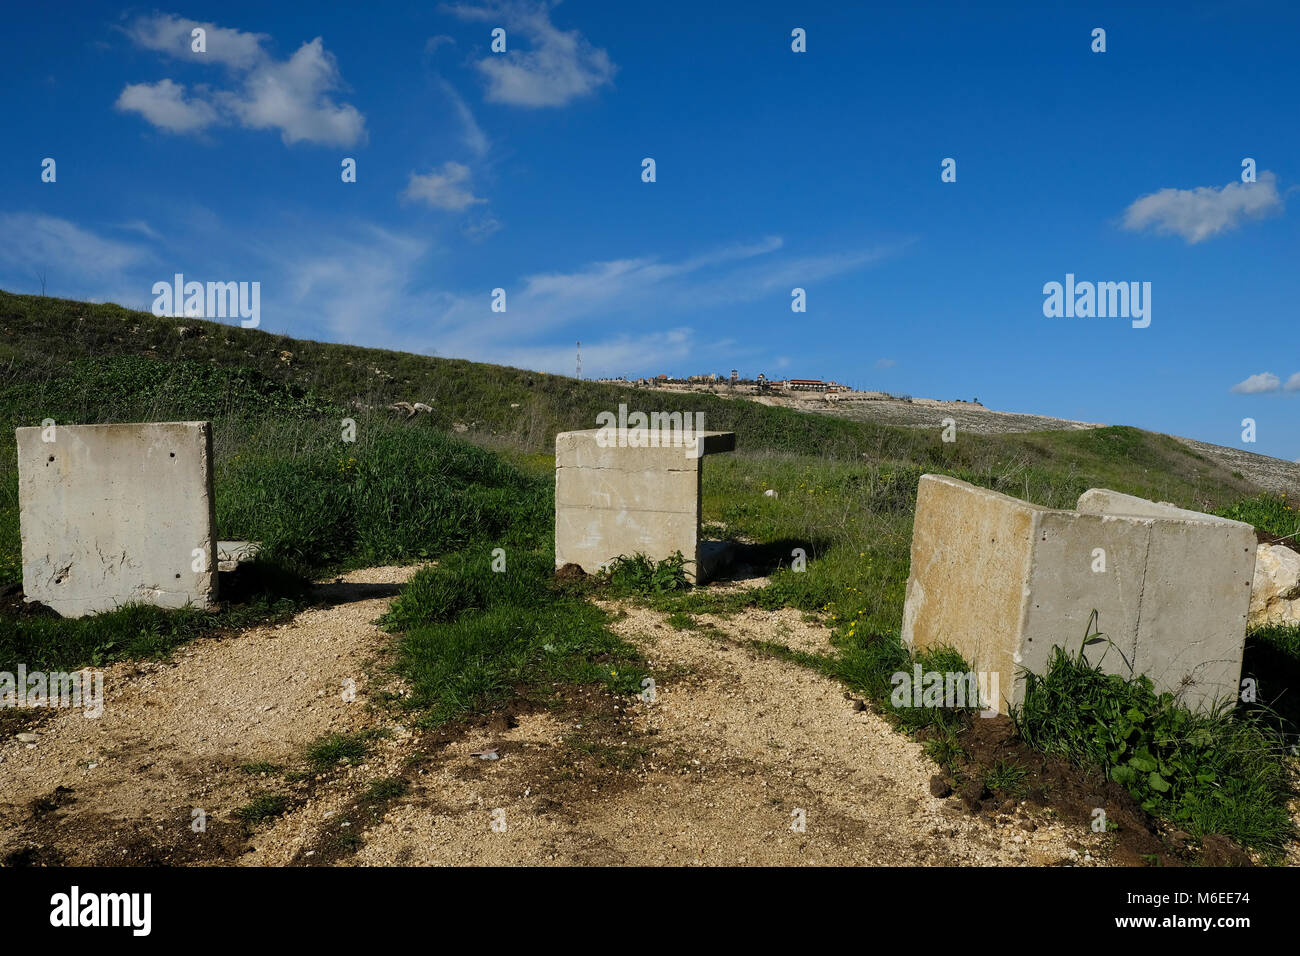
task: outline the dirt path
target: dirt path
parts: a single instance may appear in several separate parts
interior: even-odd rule
[[[121,663],[105,669],[103,715],[89,720],[78,710],[53,710],[34,728],[38,743],[30,746],[12,738],[0,743],[0,858],[34,844],[42,849],[33,862],[104,863],[192,862],[230,856],[241,844],[240,826],[230,816],[256,788],[255,780],[238,768],[248,763],[289,761],[324,734],[355,730],[376,720],[364,706],[374,659],[390,638],[371,624],[415,568],[377,567],[347,575],[341,583],[319,587],[320,596],[333,605],[305,610],[288,623],[256,628],[232,638],[201,640],[180,648],[169,662]],[[198,835],[190,828],[196,808],[207,815],[207,832]],[[356,703],[344,702],[343,687],[348,678],[356,682]]]
[[[1109,837],[1057,822],[1042,811],[1007,803],[995,819],[964,813],[957,799],[931,796],[933,765],[913,743],[846,696],[841,685],[795,663],[754,650],[746,641],[771,641],[813,654],[827,649],[827,631],[792,611],[752,611],[726,619],[701,616],[696,630],[675,630],[656,611],[610,604],[617,630],[644,649],[656,681],[654,702],[569,688],[563,706],[500,713],[448,731],[411,731],[376,704],[383,652],[391,639],[371,624],[414,568],[378,568],[350,575],[330,593],[335,605],[307,610],[285,625],[190,645],[165,664],[117,665],[105,673],[106,707],[98,721],[58,711],[38,726],[35,747],[11,739],[0,743],[0,858],[29,863],[452,864],[1048,864],[1103,859]],[[305,748],[328,733],[386,729],[362,762],[291,784],[278,770],[249,774],[241,765],[301,763]],[[286,813],[248,829],[232,814],[264,791],[290,794]],[[339,690],[348,678],[356,681],[356,701],[348,704]],[[195,807],[208,815],[205,833],[190,828]],[[470,755],[484,745],[498,748],[494,762]]]

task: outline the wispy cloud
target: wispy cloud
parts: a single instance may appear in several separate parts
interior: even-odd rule
[[[348,239],[329,238],[316,243],[276,262],[276,273],[283,275],[284,300],[273,302],[285,324],[299,330],[323,323],[330,336],[345,342],[408,347],[423,337],[411,339],[402,330],[428,311],[431,300],[412,291],[412,282],[419,272],[418,265],[429,251],[429,242],[372,225],[359,224],[349,231]]]
[[[74,270],[88,278],[107,277],[138,264],[148,256],[147,250],[135,244],[104,238],[67,220],[42,214],[12,213],[0,215],[0,262],[24,270],[34,267],[58,268],[66,272]]]
[[[99,299],[111,297],[123,302],[138,304],[143,293],[124,279],[124,273],[152,261],[153,255],[148,248],[139,244],[104,237],[64,219],[43,214],[21,213],[0,213],[0,283],[9,288],[39,288],[39,276],[45,276],[48,294]]]
[[[168,240],[168,259],[160,264],[157,249],[148,239],[125,243],[62,219],[36,214],[0,214],[0,281],[9,276],[13,286],[31,287],[33,271],[45,266],[59,282],[57,293],[109,299],[145,309],[151,284],[196,260],[203,263],[206,278],[248,277],[262,281],[263,328],[292,334],[419,352],[435,347],[438,354],[568,374],[574,367],[573,348],[562,339],[581,337],[585,374],[595,376],[692,363],[731,363],[747,348],[727,336],[701,336],[699,304],[754,301],[774,291],[763,275],[795,273],[825,277],[857,269],[885,253],[877,250],[788,258],[783,240],[776,236],[720,245],[674,259],[649,255],[591,262],[570,270],[500,277],[495,283],[508,290],[508,312],[492,313],[489,289],[466,290],[430,282],[431,242],[425,236],[358,221],[341,230],[314,229],[307,223],[293,222],[291,237],[263,234],[253,242],[215,218]],[[112,227],[156,235],[144,222]],[[432,196],[447,202],[447,189],[438,186]],[[202,235],[198,247],[186,237]]]
[[[490,150],[490,142],[471,110],[465,101],[450,83],[440,77],[439,85],[451,104],[462,127],[462,137],[467,148],[477,156],[482,157]]]
[[[489,101],[530,108],[563,106],[576,99],[590,95],[612,81],[616,68],[606,51],[595,47],[576,30],[564,31],[555,26],[550,17],[554,3],[508,0],[480,5],[458,3],[444,5],[443,9],[466,21],[489,22],[507,31],[507,49],[505,53],[489,54],[475,64],[488,82],[486,97]],[[527,41],[529,49],[521,49],[516,45],[520,36]]]
[[[598,350],[610,342],[583,341],[584,367],[594,374],[615,374],[653,362],[677,361],[674,355],[655,351],[683,341],[680,337],[669,340],[660,335],[665,322],[680,333],[692,332],[688,322],[706,308],[752,302],[788,289],[788,277],[797,274],[806,282],[854,271],[896,250],[897,246],[782,260],[783,239],[773,236],[748,242],[728,244],[675,260],[646,256],[593,262],[571,271],[530,274],[514,282],[500,281],[508,296],[507,313],[490,313],[487,294],[455,296],[433,323],[441,354],[526,365],[523,355],[550,356],[554,351],[549,342],[562,328],[591,319],[617,317],[622,328],[642,322],[649,326],[638,338],[635,328],[626,331],[619,348],[628,348],[628,358],[615,365],[612,353]],[[692,353],[699,362],[734,357],[735,349],[724,343],[691,340]],[[550,371],[565,371],[573,365],[568,358],[557,365],[530,365]],[[639,342],[647,351],[638,354],[628,343]]]
[[[1261,170],[1255,183],[1234,182],[1221,187],[1199,187],[1192,189],[1167,188],[1139,198],[1126,209],[1122,223],[1124,228],[1134,231],[1150,229],[1160,234],[1180,236],[1190,244],[1198,243],[1221,232],[1237,228],[1246,220],[1262,218],[1282,210],[1284,202],[1277,188],[1275,173]]]
[[[352,145],[365,140],[365,118],[353,105],[337,103],[330,94],[344,87],[335,57],[325,49],[320,37],[304,43],[288,60],[277,60],[264,49],[268,37],[166,14],[135,19],[126,32],[137,45],[192,64],[223,67],[235,83],[229,89],[203,85],[189,89],[169,78],[152,83],[127,84],[115,103],[117,109],[137,114],[159,129],[178,134],[194,133],[221,125],[237,124],[250,129],[277,129],[286,146],[301,142],[340,146]],[[191,32],[197,27],[206,30],[206,52],[192,50]]]

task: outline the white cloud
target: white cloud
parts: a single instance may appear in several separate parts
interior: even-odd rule
[[[1300,371],[1291,375],[1283,386],[1283,390],[1290,392],[1300,390]]]
[[[184,85],[175,83],[167,78],[155,84],[142,83],[126,85],[115,104],[120,111],[137,113],[153,125],[172,133],[192,133],[206,128],[221,121],[217,110],[206,100],[186,97]]]
[[[526,0],[509,0],[480,6],[450,3],[442,8],[463,19],[502,25],[507,31],[507,51],[502,54],[490,53],[475,65],[488,81],[487,97],[489,101],[524,107],[555,107],[594,93],[598,88],[611,82],[616,69],[605,50],[596,48],[576,30],[562,31],[551,22],[550,9],[555,4]],[[527,40],[530,49],[523,50],[516,45],[519,35]]]
[[[158,14],[151,17],[139,17],[125,31],[138,46],[179,59],[195,63],[220,63],[236,69],[250,69],[267,58],[262,45],[270,36],[220,27],[210,22],[202,22],[167,14]],[[192,50],[192,33],[198,27],[206,32],[204,53]]]
[[[875,368],[883,370],[891,368],[898,364],[896,360],[888,358],[880,358],[875,364]]]
[[[263,46],[268,37],[168,15],[158,15],[137,19],[126,32],[139,46],[198,65],[222,65],[235,81],[233,88],[196,87],[187,97],[185,86],[168,79],[157,82],[128,85],[116,101],[119,109],[138,113],[156,127],[175,133],[191,133],[219,124],[238,124],[251,129],[277,129],[286,145],[302,142],[340,146],[354,145],[365,140],[365,118],[353,105],[336,103],[329,95],[343,86],[335,57],[324,48],[320,36],[304,44],[287,60],[275,60]],[[197,27],[207,30],[207,52],[192,52],[190,31]]]
[[[297,223],[290,232],[250,239],[203,209],[193,209],[169,227],[167,262],[160,266],[149,239],[133,243],[104,238],[63,219],[31,214],[0,214],[0,286],[33,288],[33,271],[48,270],[51,294],[110,300],[148,310],[152,283],[195,261],[204,264],[203,278],[249,278],[262,280],[263,328],[307,337],[423,352],[436,345],[437,354],[569,374],[575,365],[571,339],[582,338],[584,374],[594,376],[683,367],[730,368],[747,348],[720,334],[701,342],[688,317],[699,313],[698,300],[754,299],[767,293],[750,281],[749,270],[761,261],[766,269],[782,270],[780,237],[723,245],[675,260],[644,256],[590,263],[576,269],[500,279],[508,294],[508,312],[492,313],[488,290],[460,291],[429,281],[431,244],[425,236],[358,223],[334,232]],[[823,270],[860,260],[860,255],[822,256]],[[148,236],[157,234],[142,222],[116,225]]]
[[[469,186],[471,175],[469,168],[462,164],[450,161],[438,169],[423,175],[412,173],[403,195],[405,199],[423,202],[435,208],[451,211],[462,211],[472,205],[486,202],[486,200],[474,196]]]
[[[1232,182],[1222,187],[1199,187],[1188,190],[1169,188],[1141,197],[1130,205],[1124,213],[1123,228],[1136,231],[1152,228],[1156,233],[1180,236],[1189,243],[1197,243],[1224,231],[1236,228],[1249,219],[1258,219],[1282,210],[1284,203],[1277,189],[1275,173],[1261,170],[1255,183]]]
[[[245,127],[256,129],[278,129],[286,146],[302,141],[328,145],[350,146],[365,139],[364,116],[350,104],[336,104],[325,94],[341,85],[341,81],[335,57],[323,48],[322,39],[318,37],[303,45],[287,62],[266,61],[246,75],[242,89],[222,94],[223,102]]]
[[[1265,372],[1253,375],[1233,386],[1229,391],[1239,394],[1256,394],[1276,391],[1281,383],[1278,376],[1270,372]]]

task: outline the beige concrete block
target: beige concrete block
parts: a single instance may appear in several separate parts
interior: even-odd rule
[[[25,597],[46,604],[64,616],[77,617],[136,602],[174,608],[190,604],[206,609],[216,600],[217,574],[210,424],[204,422],[55,426],[52,437],[42,428],[17,428],[20,513]]]
[[[1016,654],[1020,653],[1020,624],[1024,617],[1032,555],[1031,540],[1039,507],[944,476],[926,475],[919,482],[902,632],[904,641],[920,650],[951,646],[977,671],[1000,673],[999,688],[1003,695],[1012,687]]]
[[[556,507],[556,567],[572,562],[590,573],[596,572],[620,555],[631,556],[639,552],[658,562],[679,551],[689,563],[698,560],[698,515],[639,511]],[[687,565],[688,576],[694,577],[695,565]]]
[[[689,514],[695,514],[698,509],[700,494],[700,470],[698,466],[689,470],[665,469],[661,470],[625,471],[612,469],[571,467],[557,469],[556,506]]]
[[[669,445],[664,447],[620,447],[599,429],[559,433],[556,438],[556,466],[605,469],[628,471],[698,470],[700,457],[735,450],[735,433],[715,432],[700,432],[692,436],[693,444],[686,446]]]
[[[617,557],[641,553],[658,562],[679,551],[685,559],[688,579],[702,581],[717,561],[702,562],[700,547],[700,486],[703,456],[734,449],[735,437],[733,433],[699,432],[688,446],[644,447],[618,444],[620,437],[616,430],[593,429],[556,435],[556,566],[574,562],[593,574]]]

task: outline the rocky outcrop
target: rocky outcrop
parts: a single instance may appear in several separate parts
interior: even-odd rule
[[[1260,544],[1258,548],[1249,611],[1249,626],[1269,624],[1300,624],[1300,552],[1279,544]]]

